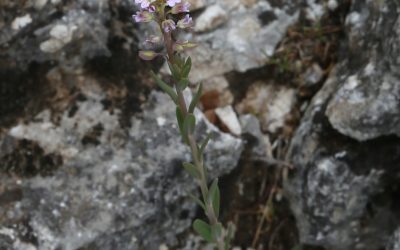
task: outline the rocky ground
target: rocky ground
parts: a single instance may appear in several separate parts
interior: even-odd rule
[[[225,223],[232,222],[237,227],[234,244],[238,249],[299,250],[400,250],[400,16],[400,3],[396,0],[281,0],[190,0],[196,24],[192,31],[178,36],[197,40],[199,47],[190,52],[194,63],[191,79],[195,90],[197,82],[203,82],[205,91],[196,115],[200,123],[197,133],[200,137],[207,130],[217,134],[205,154],[211,175],[220,177],[222,192],[222,218]],[[15,250],[207,249],[189,227],[194,217],[203,215],[187,195],[197,192],[196,186],[179,166],[191,156],[179,139],[172,104],[155,86],[148,73],[150,69],[161,72],[167,78],[167,70],[161,59],[150,64],[139,61],[137,54],[145,37],[154,31],[152,27],[135,25],[131,19],[135,4],[127,0],[84,0],[72,1],[50,0],[0,0],[0,250]]]

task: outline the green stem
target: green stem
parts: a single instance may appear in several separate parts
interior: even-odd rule
[[[209,201],[208,196],[209,191],[207,178],[204,163],[201,156],[200,158],[196,140],[192,132],[188,131],[188,137],[189,145],[191,152],[194,164],[200,173],[200,177],[198,181],[199,185],[202,195],[205,206],[205,212],[208,219],[211,225],[215,225],[219,224],[219,221],[212,206],[211,201]],[[165,46],[167,50],[168,58],[169,63],[173,64],[174,60],[173,42],[172,40],[171,33],[163,32]],[[178,104],[184,116],[188,115],[188,109],[184,97],[182,90],[178,87],[175,81],[175,87],[178,97]],[[225,250],[224,233],[224,229],[216,243],[219,250]],[[162,30],[161,24],[160,26],[161,30]]]

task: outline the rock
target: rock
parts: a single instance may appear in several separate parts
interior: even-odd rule
[[[400,229],[397,229],[394,233],[392,237],[390,239],[386,247],[386,250],[400,250]]]
[[[310,68],[308,68],[302,77],[303,79],[303,86],[309,87],[313,86],[321,81],[324,75],[324,72],[318,64],[314,63]]]
[[[197,18],[196,23],[194,29],[197,32],[204,32],[212,30],[223,24],[227,21],[228,18],[227,13],[221,6],[217,5],[213,5],[208,7],[207,7],[205,11]]]
[[[348,56],[342,64],[342,76],[338,81],[339,88],[328,104],[327,115],[332,126],[343,134],[360,141],[368,140],[391,134],[400,135],[400,80],[399,75],[400,63],[398,57],[400,53],[400,21],[397,1],[386,1],[381,4],[369,3],[358,5],[353,5],[347,18],[348,34]],[[375,25],[376,20],[382,21]]]
[[[205,10],[195,22],[197,22],[195,30],[203,33],[193,35],[189,34],[182,35],[182,39],[195,40],[199,45],[197,49],[189,52],[193,60],[193,69],[190,76],[192,82],[198,82],[213,76],[219,76],[231,71],[237,71],[244,72],[250,69],[259,67],[263,65],[268,61],[268,57],[272,56],[277,45],[284,36],[288,27],[297,21],[299,14],[297,1],[284,1],[278,6],[272,6],[266,1],[254,1],[245,5],[240,1],[219,1],[217,5],[212,5]],[[224,23],[223,26],[215,27]]]
[[[368,142],[360,143],[338,132],[331,127],[325,114],[327,103],[331,96],[335,94],[340,73],[334,70],[324,86],[313,99],[292,141],[288,155],[296,169],[292,176],[285,184],[285,189],[295,215],[300,235],[300,242],[305,244],[318,245],[330,250],[346,250],[355,249],[372,250],[379,249],[386,245],[386,240],[400,222],[397,208],[393,207],[395,202],[392,195],[399,192],[397,185],[399,174],[397,167],[400,163],[400,139],[394,137],[377,139]]]
[[[233,106],[224,106],[226,107],[222,107],[215,109],[215,112],[220,121],[227,127],[232,134],[239,136],[242,132],[240,124],[237,116],[235,112],[232,107]]]
[[[246,94],[246,96],[236,107],[239,113],[252,113],[257,115],[260,119],[263,130],[275,133],[284,126],[286,118],[290,113],[296,101],[296,93],[294,89],[281,86],[276,86],[273,84],[266,84],[263,82],[257,82],[252,84]]]
[[[217,103],[216,104],[211,106],[213,107],[211,108],[227,106],[232,104],[234,100],[233,94],[232,93],[229,88],[229,84],[227,80],[224,76],[216,76],[205,80],[203,83],[203,91],[204,95],[212,95],[213,101]],[[212,93],[217,93],[215,94],[210,94]]]
[[[32,18],[31,18],[30,14],[26,14],[26,15],[19,17],[15,18],[11,25],[11,28],[14,30],[18,30],[23,28],[32,22]]]
[[[82,94],[86,98],[76,101],[74,112],[66,110],[61,113],[58,120],[54,123],[52,111],[44,110],[32,121],[15,125],[0,138],[0,148],[4,149],[0,155],[0,163],[9,170],[0,170],[0,216],[0,229],[0,239],[14,234],[15,238],[10,244],[16,249],[97,249],[101,250],[122,249],[157,249],[161,246],[175,246],[178,242],[177,237],[190,228],[191,221],[196,214],[196,206],[188,196],[188,192],[195,192],[197,186],[181,168],[181,163],[190,160],[190,152],[180,139],[176,124],[174,105],[166,95],[156,92],[151,93],[142,113],[131,118],[131,126],[122,128],[120,121],[123,111],[115,107],[112,112],[103,106],[103,100],[108,96],[95,81],[87,81]],[[200,111],[195,111],[198,124],[198,134],[204,136],[206,131],[215,131],[215,136],[207,148],[205,157],[211,178],[228,173],[237,165],[242,149],[242,141],[219,131],[207,122]],[[22,145],[29,152],[38,151],[34,154],[39,158],[29,158],[29,153],[22,155]],[[32,248],[18,248],[18,242],[30,243]],[[62,161],[53,161],[51,157],[45,156],[52,154],[61,157]],[[20,232],[27,232],[32,236],[31,240],[22,237]],[[48,170],[41,169],[40,162],[48,164]],[[13,160],[14,166],[6,165],[5,159]],[[15,168],[21,166],[25,171],[15,172]],[[39,150],[43,155],[43,159],[38,155]],[[7,196],[12,198],[6,200],[1,198]],[[23,155],[27,160],[20,159]]]
[[[324,86],[313,99],[291,143],[289,156],[297,170],[285,185],[292,209],[296,217],[302,243],[322,246],[330,250],[347,250],[354,249],[373,250],[386,248],[391,250],[396,246],[399,223],[398,196],[400,192],[399,184],[400,145],[399,130],[400,108],[399,62],[398,57],[400,53],[399,38],[400,23],[398,2],[393,0],[378,2],[353,2],[346,20],[348,38],[344,43],[337,69],[333,71]]]

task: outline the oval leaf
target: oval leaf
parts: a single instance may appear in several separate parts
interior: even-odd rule
[[[200,174],[198,170],[193,164],[189,163],[183,163],[183,166],[188,173],[193,177],[195,178],[199,178],[200,176]]]
[[[152,71],[150,73],[153,78],[156,82],[159,87],[170,96],[173,101],[177,104],[178,102],[178,97],[176,93],[172,87],[171,87],[163,81]]]
[[[211,231],[211,229],[209,225],[205,222],[199,219],[196,219],[193,224],[193,229],[202,237],[207,241],[209,242],[213,242]]]
[[[193,113],[194,110],[197,105],[198,102],[202,94],[202,84],[200,83],[198,90],[196,94],[193,98],[189,106],[188,112],[191,113]]]

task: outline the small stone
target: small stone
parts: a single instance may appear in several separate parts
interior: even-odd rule
[[[206,4],[204,0],[188,0],[188,1],[190,4],[190,10],[192,11],[200,9],[206,6]]]
[[[11,25],[11,28],[14,30],[19,30],[25,27],[32,22],[32,18],[31,18],[30,14],[26,14],[26,15],[19,17],[15,18]]]
[[[338,4],[337,0],[329,0],[328,2],[328,6],[329,10],[333,11],[337,9],[338,5]]]
[[[232,134],[236,135],[240,135],[242,132],[240,123],[236,114],[232,107],[233,106],[226,106],[224,107],[215,109],[215,112],[217,116],[220,120],[229,130]]]
[[[305,86],[312,86],[320,82],[322,79],[324,75],[324,72],[318,64],[314,63],[311,67],[307,69],[303,76]]]
[[[194,29],[197,32],[206,32],[212,30],[225,23],[228,19],[228,15],[226,11],[220,6],[218,5],[213,5],[209,7],[197,18],[196,23]]]

